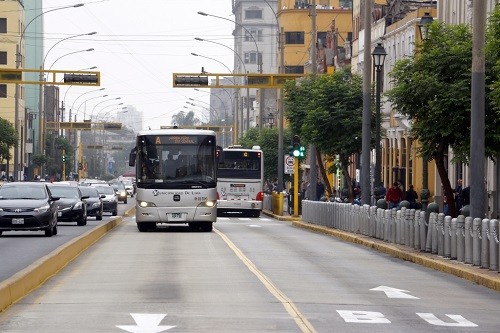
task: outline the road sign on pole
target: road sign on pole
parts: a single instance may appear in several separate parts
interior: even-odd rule
[[[287,174],[294,174],[294,171],[295,159],[293,156],[285,155],[284,158],[284,173]]]

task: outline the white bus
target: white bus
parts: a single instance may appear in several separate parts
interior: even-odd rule
[[[137,135],[136,147],[131,151],[129,165],[136,167],[136,221],[139,231],[143,232],[155,228],[159,225],[178,224],[188,224],[190,228],[210,232],[217,217],[216,162],[216,137],[215,132],[206,130],[173,128],[169,129],[152,130],[140,131]]]
[[[259,217],[263,207],[264,165],[264,158],[262,150],[257,145],[250,149],[245,149],[240,146],[231,146],[218,152],[217,174],[218,210],[219,215],[230,212],[240,212],[253,217]]]

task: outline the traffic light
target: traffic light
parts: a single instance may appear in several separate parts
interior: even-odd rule
[[[78,164],[78,170],[82,170],[83,169],[83,165],[80,161]]]
[[[295,158],[298,158],[300,155],[300,138],[298,135],[294,135],[292,139],[292,147],[293,153],[292,153]]]
[[[98,75],[96,74],[64,74],[64,81],[65,83],[86,84],[93,84],[98,85],[99,81]]]
[[[208,86],[208,77],[206,76],[175,76],[174,85],[175,86]]]
[[[64,155],[62,155],[62,161],[65,162],[66,160],[66,156]]]
[[[304,159],[306,155],[306,147],[304,146],[300,146],[299,149],[299,154],[298,158],[300,159]]]

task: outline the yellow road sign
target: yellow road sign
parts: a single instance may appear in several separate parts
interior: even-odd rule
[[[96,71],[83,71],[61,70],[28,69],[18,69],[0,68],[0,83],[31,84],[67,85],[96,86],[100,86],[100,72]],[[38,73],[38,80],[24,80],[22,75],[28,73]]]
[[[173,73],[173,87],[184,88],[202,87],[215,88],[281,88],[286,80],[294,80],[304,76],[304,74],[224,74],[202,73]]]

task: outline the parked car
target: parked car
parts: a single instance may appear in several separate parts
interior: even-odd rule
[[[0,188],[0,235],[5,231],[9,231],[13,230],[20,231],[45,231],[45,236],[50,237],[57,234],[57,202],[59,198],[52,194],[45,183],[35,182],[14,182],[12,183],[4,183]]]
[[[113,182],[109,184],[112,186],[116,193],[118,198],[118,201],[121,201],[127,204],[128,193],[124,185],[121,181],[116,181],[118,182]]]
[[[86,201],[87,211],[87,216],[92,216],[96,217],[96,220],[102,220],[103,214],[103,200],[106,196],[104,194],[100,194],[96,188],[92,186],[79,186],[82,195],[89,197],[84,201]]]
[[[106,197],[102,198],[103,204],[103,212],[111,212],[112,216],[116,216],[118,212],[117,211],[118,199],[116,194],[115,191],[112,186],[105,184],[92,184],[92,186],[96,188],[100,194],[102,194]]]
[[[48,188],[52,194],[60,198],[57,203],[58,209],[58,222],[77,222],[77,226],[83,226],[87,224],[87,208],[85,200],[88,196],[83,196],[80,190],[77,186],[74,186],[63,183],[47,183]]]

